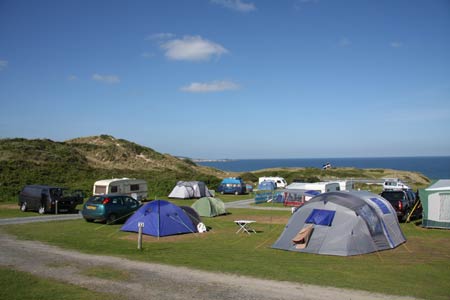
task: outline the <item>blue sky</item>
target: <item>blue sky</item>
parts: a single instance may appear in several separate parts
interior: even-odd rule
[[[1,0],[0,8],[0,137],[48,138],[58,141],[84,136],[108,134],[150,147],[160,152],[199,158],[287,158],[450,155],[450,1],[420,0],[397,1],[279,0],[105,1],[37,1]]]

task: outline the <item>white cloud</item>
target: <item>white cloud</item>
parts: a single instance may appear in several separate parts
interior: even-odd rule
[[[228,81],[224,80],[222,81],[215,81],[208,83],[204,83],[194,82],[187,86],[181,88],[181,91],[193,93],[201,93],[220,92],[230,90],[236,90],[240,88],[238,84],[231,81]]]
[[[202,61],[209,60],[213,55],[218,57],[229,52],[229,51],[219,44],[210,41],[202,38],[199,36],[185,36],[181,39],[173,39],[168,41],[161,44],[161,48],[165,51],[165,56],[172,60]]]
[[[145,40],[157,40],[166,39],[170,39],[175,37],[175,35],[171,33],[155,33],[157,34],[153,34],[146,37]]]
[[[399,48],[403,46],[404,45],[400,42],[393,41],[395,42],[391,42],[390,45],[392,48]]]
[[[4,60],[0,60],[0,70],[2,70],[8,66],[8,61]]]
[[[78,77],[77,76],[72,74],[73,75],[69,75],[68,78],[69,81],[73,81],[78,80]]]
[[[93,74],[92,78],[93,80],[109,84],[116,84],[120,82],[120,78],[118,76],[114,75],[107,75]]]
[[[256,7],[254,3],[249,2],[247,3],[240,0],[211,0],[211,3],[221,5],[227,8],[241,12],[248,12],[256,10]]]

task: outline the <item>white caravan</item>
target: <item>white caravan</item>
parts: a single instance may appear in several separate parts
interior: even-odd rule
[[[145,180],[132,178],[116,178],[114,179],[110,179],[100,180],[95,182],[93,188],[93,195],[114,194],[126,194],[139,201],[147,199],[147,183]]]
[[[288,185],[287,184],[286,180],[282,177],[259,177],[259,179],[258,184],[259,184],[264,181],[271,181],[276,183],[276,188],[284,188]]]
[[[354,184],[352,180],[339,180],[335,181],[330,181],[330,183],[338,183],[340,188],[340,191],[350,191],[354,190]]]
[[[287,186],[286,189],[292,189],[308,191],[316,191],[320,193],[323,193],[336,191],[340,191],[340,187],[339,183],[333,182],[320,182],[312,183],[294,182]],[[308,197],[308,196],[304,198],[307,201],[313,197]]]

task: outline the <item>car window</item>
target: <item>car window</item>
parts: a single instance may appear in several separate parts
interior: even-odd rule
[[[138,202],[134,199],[129,197],[127,197],[123,200],[125,201],[125,205],[130,207],[133,208],[137,207],[138,206]]]
[[[384,198],[390,201],[399,201],[404,200],[405,194],[402,192],[384,192],[380,195]]]
[[[93,197],[89,198],[88,202],[95,203],[102,203],[104,199],[104,197],[100,196],[91,196]]]
[[[122,197],[115,197],[111,199],[111,202],[112,204],[123,205],[123,202]]]

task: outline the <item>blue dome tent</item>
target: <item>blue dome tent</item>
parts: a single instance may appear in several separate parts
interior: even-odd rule
[[[155,200],[144,205],[135,212],[126,222],[121,228],[122,231],[138,232],[138,223],[144,223],[143,234],[151,235],[158,237],[181,234],[188,233],[195,233],[197,230],[188,216],[183,209],[165,200]]]

